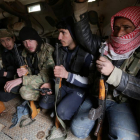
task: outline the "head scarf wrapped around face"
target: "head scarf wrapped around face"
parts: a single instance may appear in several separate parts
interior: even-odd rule
[[[105,55],[106,55],[110,58],[114,60],[125,59],[130,57],[133,53],[140,45],[140,7],[138,6],[130,6],[132,7],[128,7],[115,14],[111,19],[111,24],[112,34],[107,46],[105,49]],[[135,30],[134,31],[130,33],[120,37],[116,37],[113,35],[114,31],[114,29],[113,29],[115,17],[121,17],[129,19],[134,25],[135,26]]]

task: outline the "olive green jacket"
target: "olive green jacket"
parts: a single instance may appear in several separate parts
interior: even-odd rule
[[[38,63],[38,67],[40,72],[36,75],[32,75],[31,69],[28,66],[28,70],[29,74],[27,76],[23,76],[23,84],[24,86],[28,85],[34,81],[36,85],[38,82],[39,84],[49,82],[49,77],[52,77],[53,73],[54,61],[52,55],[52,54],[54,50],[54,49],[50,44],[46,43],[42,43],[41,47],[41,51],[37,52]],[[27,53],[25,49],[24,49],[22,53],[22,55],[27,66],[26,56],[27,58]],[[32,64],[33,62],[35,60],[32,60]]]

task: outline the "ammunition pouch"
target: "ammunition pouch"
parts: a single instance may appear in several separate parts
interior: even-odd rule
[[[116,89],[110,87],[107,98],[110,99],[112,99],[119,103],[130,101],[128,99],[128,97],[133,98],[139,100],[140,100],[140,96],[139,91],[140,91],[140,87],[139,84],[140,86],[139,78],[136,78],[138,73],[140,69],[140,52],[135,52],[132,57],[131,57],[128,59],[126,59],[120,68],[123,71],[120,83]],[[113,91],[113,96],[112,94]]]

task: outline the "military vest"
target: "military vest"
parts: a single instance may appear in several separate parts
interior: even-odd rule
[[[70,70],[69,72],[83,76],[88,76],[89,72],[89,70],[88,69],[84,69],[83,66],[85,62],[86,57],[89,53],[85,51],[81,48],[79,47],[76,52],[75,50],[72,54],[70,62]],[[66,67],[66,62],[67,54],[68,52],[61,47],[59,47],[59,56],[60,54],[59,60],[59,64],[64,65],[62,66]],[[78,89],[80,88],[68,82],[64,79],[62,81],[63,85],[65,85],[73,89]]]
[[[72,57],[73,56],[71,60],[70,59],[71,64],[70,62],[70,68],[71,68],[70,72],[81,75],[82,76],[86,76],[88,75],[87,71],[89,70],[83,70],[82,68],[85,62],[86,57],[89,53],[85,51],[81,48],[79,47],[77,51],[72,53]],[[65,68],[66,64],[67,52],[61,48],[59,48],[59,53],[61,57],[60,56],[59,62],[60,60],[59,64],[62,64]]]
[[[140,52],[135,52],[130,58],[125,60],[121,66],[120,69],[125,72],[133,76],[136,76],[138,73],[140,69]],[[117,91],[113,88],[113,90],[109,90],[108,93],[108,94],[107,98],[115,100],[117,102],[126,102],[128,98],[128,97],[124,95]],[[112,94],[113,91],[113,96]],[[110,89],[112,89],[111,87]]]

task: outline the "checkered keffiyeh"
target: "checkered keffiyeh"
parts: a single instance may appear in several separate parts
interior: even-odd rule
[[[130,6],[132,7],[128,7],[115,14],[116,15],[112,16],[111,21],[112,34],[108,43],[107,44],[105,48],[105,52],[104,54],[108,56],[110,58],[114,60],[125,59],[129,57],[140,45],[140,7],[138,6]],[[121,37],[115,37],[113,36],[114,28],[113,30],[114,21],[115,17],[123,17],[129,19],[135,26],[136,27],[134,31],[128,34]]]

